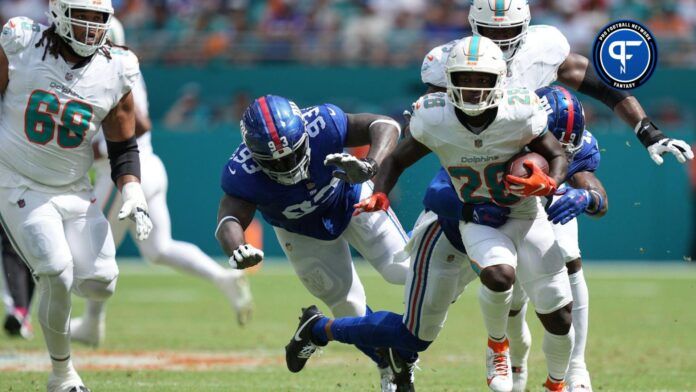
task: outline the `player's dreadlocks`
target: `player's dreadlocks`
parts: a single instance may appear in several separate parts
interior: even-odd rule
[[[42,58],[42,61],[45,60],[47,54],[49,54],[55,58],[58,59],[62,38],[56,33],[56,25],[52,24],[49,28],[44,31],[41,38],[34,47],[38,48],[44,46],[44,41],[46,44]],[[106,47],[107,45],[112,46],[111,41],[107,38],[105,45],[99,48],[97,52],[103,54],[107,59],[111,60],[111,55],[109,51]]]

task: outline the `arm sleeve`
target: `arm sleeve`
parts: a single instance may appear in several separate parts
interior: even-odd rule
[[[437,175],[432,180],[426,192],[423,202],[425,209],[430,210],[439,216],[457,220],[461,220],[463,216],[463,204],[459,199],[448,175],[444,168],[441,168]]]

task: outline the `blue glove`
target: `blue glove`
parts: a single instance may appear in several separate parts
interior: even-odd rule
[[[547,211],[549,220],[556,224],[560,223],[565,224],[584,212],[589,205],[592,199],[589,191],[582,189],[577,189],[567,186],[554,193],[557,195],[561,195],[561,197],[549,207]]]
[[[499,227],[506,223],[510,212],[510,208],[501,206],[491,203],[483,203],[481,204],[464,204],[463,211],[463,220],[466,222],[470,222],[495,228]]]

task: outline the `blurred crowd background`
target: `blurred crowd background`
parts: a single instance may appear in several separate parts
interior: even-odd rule
[[[469,0],[113,0],[117,15],[126,27],[131,47],[137,52],[143,63],[204,64],[210,62],[248,63],[276,61],[315,64],[338,64],[405,65],[419,62],[429,47],[458,38],[471,32],[467,17]],[[611,20],[628,17],[646,23],[659,40],[661,61],[665,64],[694,66],[696,62],[696,0],[577,0],[569,1],[532,0],[532,24],[550,24],[559,28],[566,36],[575,52],[587,53],[598,29]],[[46,0],[1,0],[0,19],[22,14],[43,21]]]

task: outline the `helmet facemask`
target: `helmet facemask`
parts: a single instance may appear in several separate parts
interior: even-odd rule
[[[110,6],[96,7],[89,6],[88,4],[76,4],[70,3],[60,0],[53,0],[50,4],[50,8],[49,17],[56,27],[56,33],[66,41],[77,55],[84,57],[92,56],[95,52],[105,44],[110,27],[113,10]]]
[[[311,151],[309,144],[309,135],[305,133],[299,141],[291,148],[282,148],[279,153],[275,153],[271,156],[263,154],[259,154],[251,151],[253,159],[260,167],[263,172],[273,180],[283,185],[294,185],[309,177],[309,167]]]
[[[518,23],[518,24],[507,26],[489,25],[479,22],[475,22],[478,24],[472,26],[474,33],[489,38],[502,50],[504,57],[507,62],[511,61],[518,53],[526,37],[529,21]],[[509,38],[498,38],[500,37],[511,37]]]
[[[448,70],[447,75],[447,95],[453,105],[468,115],[473,116],[479,115],[488,109],[498,106],[499,101],[503,94],[503,90],[500,87],[502,80],[502,75],[486,72]]]

